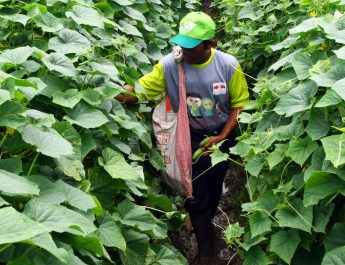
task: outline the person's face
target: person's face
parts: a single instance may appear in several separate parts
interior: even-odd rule
[[[187,49],[189,48],[184,48],[182,47],[183,52],[183,56],[187,63],[190,64],[201,64],[207,61],[210,55],[210,51],[211,47],[207,43],[203,42],[197,46],[193,48]]]

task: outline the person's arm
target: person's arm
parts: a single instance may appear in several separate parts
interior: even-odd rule
[[[249,97],[248,86],[243,72],[239,64],[238,64],[233,76],[229,84],[229,92],[231,101],[231,105],[232,109],[229,115],[229,117],[222,131],[219,135],[213,136],[210,141],[203,147],[208,148],[215,144],[228,138],[231,133],[235,130],[238,124],[237,117],[242,112],[243,108],[249,101]]]
[[[154,100],[161,94],[164,92],[166,87],[163,68],[163,64],[160,60],[153,68],[151,72],[141,77],[139,80],[141,87],[145,90],[145,94],[140,94],[136,93],[136,95],[122,93],[115,96],[115,99],[121,102],[126,103],[134,103],[141,99]],[[129,92],[135,93],[134,88],[128,85],[122,87]]]

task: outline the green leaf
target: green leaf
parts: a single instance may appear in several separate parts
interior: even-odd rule
[[[335,223],[329,232],[328,231],[327,237],[324,241],[324,245],[327,253],[328,252],[331,251],[340,247],[343,247],[345,244],[345,223]]]
[[[29,239],[25,240],[24,243],[26,243],[34,245],[46,250],[57,258],[62,262],[68,264],[70,261],[69,256],[66,250],[62,248],[58,248],[49,233],[44,233]]]
[[[342,100],[342,99],[334,90],[328,89],[324,95],[322,97],[315,105],[316,108],[321,108],[336,105],[343,101]]]
[[[2,169],[9,172],[13,173],[18,174],[22,172],[23,172],[22,166],[22,162],[21,158],[17,157],[13,158],[1,159],[0,162],[0,169]]]
[[[146,17],[140,12],[135,9],[128,6],[127,5],[124,9],[124,13],[130,17],[131,18],[135,20],[138,20],[144,23],[146,23]]]
[[[118,81],[118,71],[117,69],[111,61],[107,60],[101,60],[103,61],[95,62],[91,62],[90,65],[91,66],[94,73],[100,73],[108,75],[112,80],[117,81]]]
[[[345,181],[344,181],[335,175],[327,172],[317,171],[311,174],[308,179],[305,185],[304,194],[304,198],[303,202],[306,207],[317,204],[320,200],[330,195],[335,194],[339,192],[345,195]]]
[[[76,75],[77,71],[72,62],[69,58],[62,54],[58,53],[52,53],[43,57],[43,61],[47,68],[51,71],[56,71],[64,75],[69,77],[73,77]]]
[[[326,253],[323,260],[321,265],[341,265],[345,264],[345,246],[343,246]]]
[[[273,222],[272,221],[269,216],[265,213],[260,211],[257,211],[255,212],[249,216],[249,221],[250,229],[252,236],[253,237],[257,237],[255,236],[263,234],[266,232],[271,231],[271,226]]]
[[[34,237],[40,234],[48,232],[48,229],[43,225],[30,219],[25,215],[18,212],[12,207],[6,207],[0,209],[0,244],[14,243]]]
[[[324,159],[331,161],[333,165],[337,168],[345,163],[345,133],[338,135],[333,135],[322,138],[321,141],[324,148],[326,154],[326,158]]]
[[[97,147],[94,140],[93,139],[91,134],[82,134],[80,135],[81,139],[81,157],[84,158],[91,150],[95,150]]]
[[[44,203],[39,203],[32,200],[25,204],[24,212],[27,216],[36,221],[40,223],[46,227],[50,230],[60,233],[66,232],[78,235],[87,235],[95,231],[96,227],[90,219],[77,212],[60,205],[47,205]]]
[[[73,30],[67,29],[63,29],[61,30],[60,30],[57,37],[54,37],[50,39],[48,44],[48,48],[54,50],[59,53],[64,54],[69,54],[73,53],[78,54],[86,53],[89,48],[90,50],[90,43],[88,39],[78,32]]]
[[[108,118],[99,110],[82,101],[81,101],[71,110],[66,111],[67,115],[63,118],[68,121],[72,124],[76,124],[84,128],[90,129],[91,128],[95,128],[99,127],[108,122]]]
[[[283,260],[287,263],[290,264],[290,262],[295,253],[299,243],[301,241],[299,235],[298,230],[292,229],[286,231],[282,230],[272,235],[269,249],[270,251],[275,253]]]
[[[118,22],[121,26],[122,27],[122,31],[127,34],[136,36],[141,37],[143,37],[142,33],[134,26],[130,24],[123,20],[119,20],[119,22]]]
[[[228,153],[224,153],[218,149],[216,150],[215,151],[211,153],[210,158],[211,156],[211,162],[212,166],[213,166],[221,162],[226,161],[228,160],[229,156],[229,154]]]
[[[227,228],[224,230],[224,234],[225,240],[228,244],[230,244],[235,240],[240,238],[244,233],[244,228],[240,226],[238,222],[237,222],[233,224],[229,224]]]
[[[93,106],[98,105],[102,103],[101,94],[97,91],[93,89],[89,88],[87,89],[82,91],[82,99],[88,103]]]
[[[248,250],[250,251],[245,252],[244,257],[244,261],[243,265],[268,265],[269,263],[269,259],[266,255],[264,251],[259,247],[255,247],[250,249]]]
[[[7,101],[11,100],[11,96],[9,91],[4,90],[0,89],[0,105],[2,104],[6,101]]]
[[[299,80],[304,80],[308,78],[309,76],[309,69],[313,67],[314,63],[311,57],[308,53],[297,53],[293,58],[292,62],[291,62],[294,69]]]
[[[339,59],[345,60],[345,47],[341,47],[341,48],[337,50],[333,50],[333,51]]]
[[[97,233],[103,245],[107,247],[114,247],[124,251],[126,250],[126,242],[122,234],[121,227],[118,223],[115,222],[111,216],[107,214],[102,218],[100,218],[99,222],[98,220],[99,226]]]
[[[286,151],[288,147],[288,145],[286,144],[276,144],[275,147],[274,151],[269,154],[266,158],[266,159],[271,170],[283,160],[285,156]]]
[[[316,205],[314,207],[314,217],[313,224],[314,228],[312,229],[316,232],[321,233],[326,233],[326,227],[332,215],[335,205],[334,203],[330,203],[327,205],[320,205],[322,206]]]
[[[79,90],[75,89],[68,89],[68,90],[61,92],[63,91],[58,91],[53,94],[53,102],[57,104],[68,108],[72,108],[81,100],[82,96],[82,94],[77,91]]]
[[[327,114],[327,110],[325,109],[313,108],[311,111],[311,113],[308,124],[305,130],[313,141],[318,140],[323,137],[326,136],[330,128],[330,125],[326,118]]]
[[[93,8],[80,5],[74,5],[71,11],[67,11],[66,13],[66,17],[70,17],[71,18],[79,25],[87,25],[97,27],[103,27],[103,17],[94,9]]]
[[[303,138],[305,139],[300,138],[294,139],[289,142],[289,147],[286,153],[286,155],[292,158],[292,160],[299,164],[302,167],[304,163],[309,157],[316,149],[319,146],[309,137]]]
[[[248,161],[247,162],[245,168],[250,174],[254,176],[258,176],[263,167],[265,163],[265,161],[264,157],[260,156],[255,156]]]
[[[28,46],[23,46],[25,47],[20,47],[9,50],[5,50],[1,55],[0,53],[0,63],[11,63],[17,65],[21,64],[27,61],[27,60],[31,55],[34,51],[34,49]]]
[[[157,224],[155,219],[152,214],[148,211],[142,206],[139,206],[133,203],[128,200],[125,200],[119,204],[118,207],[119,214],[121,218],[121,223],[125,225],[135,227],[142,231],[149,231],[156,228]]]
[[[39,190],[36,184],[30,181],[23,177],[20,177],[19,175],[11,173],[7,171],[0,169],[0,189],[1,193],[4,193],[9,196],[28,196],[37,195],[39,194]]]
[[[281,115],[286,115],[287,117],[291,116],[296,113],[307,110],[311,108],[313,103],[313,97],[317,91],[317,86],[315,82],[309,80],[302,83],[288,92],[288,94],[281,98],[274,109],[275,112]]]
[[[152,250],[154,251],[156,255],[155,255],[154,259],[151,264],[164,265],[185,265],[186,263],[182,256],[175,248],[163,245],[162,245],[155,244],[151,245]]]
[[[48,205],[58,205],[64,203],[66,203],[72,206],[85,212],[90,209],[97,207],[92,197],[88,194],[79,189],[68,184],[60,180],[53,182],[49,180],[43,176],[30,176],[28,179],[34,183],[38,184],[40,190],[39,197],[35,198],[36,202]]]
[[[36,24],[38,27],[42,28],[43,31],[48,32],[53,32],[53,33],[57,32],[62,29],[63,29],[63,26],[59,18],[56,17],[52,14],[48,12],[44,13],[39,14],[41,15],[35,17],[34,20]]]
[[[99,237],[91,235],[85,236],[73,235],[69,234],[64,237],[64,238],[66,242],[67,243],[77,248],[78,249],[82,249],[87,251],[91,253],[96,256],[99,256],[104,257],[109,260],[111,260],[111,259],[108,253],[102,244]]]
[[[99,157],[98,160],[99,164],[110,174],[112,178],[119,179],[130,180],[134,180],[139,179],[139,177],[138,173],[132,166],[128,164],[122,154],[119,153],[109,148],[105,148],[102,152],[102,157]]]
[[[73,154],[73,149],[71,143],[69,142],[60,135],[55,130],[51,129],[45,131],[42,129],[29,125],[24,128],[22,132],[22,136],[24,141],[37,147],[37,151],[45,155],[52,157],[58,158],[62,156]]]
[[[344,78],[340,80],[339,80],[332,86],[332,90],[334,90],[344,101],[345,99],[345,78]]]
[[[121,260],[123,265],[140,265],[145,264],[145,261],[147,253],[149,246],[149,237],[146,235],[135,231],[131,229],[127,229],[124,231],[124,235],[127,245],[127,247],[125,252],[120,252],[120,254]]]
[[[301,199],[296,199],[291,203],[292,207],[289,205],[287,205],[283,208],[277,211],[276,216],[277,219],[280,227],[289,227],[294,228],[305,231],[309,233],[311,233],[311,229],[313,220],[313,207],[304,207],[303,202]]]
[[[66,155],[56,159],[56,162],[59,168],[59,169],[63,171],[65,175],[72,177],[79,181],[85,178],[85,173],[84,166],[82,162],[81,151],[81,144],[82,146],[81,138],[79,134],[73,126],[67,121],[62,121],[64,122],[59,122],[54,124],[53,128],[62,136],[72,144],[73,148],[73,154],[69,155]]]

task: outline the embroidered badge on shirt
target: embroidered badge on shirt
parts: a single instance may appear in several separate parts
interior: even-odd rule
[[[226,83],[213,83],[213,94],[216,95],[226,94],[227,88]]]

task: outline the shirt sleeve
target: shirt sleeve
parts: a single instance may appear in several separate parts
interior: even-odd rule
[[[154,100],[158,98],[158,97],[162,95],[166,88],[166,85],[164,75],[163,65],[162,61],[159,61],[153,68],[151,72],[147,74],[146,74],[139,79],[139,83],[144,90],[145,90],[145,94],[139,93],[137,95],[140,100],[146,99],[149,100]]]
[[[249,101],[249,97],[248,86],[243,72],[241,68],[240,64],[238,64],[232,77],[229,84],[229,90],[231,103],[231,107],[233,108],[242,107],[246,105]]]

